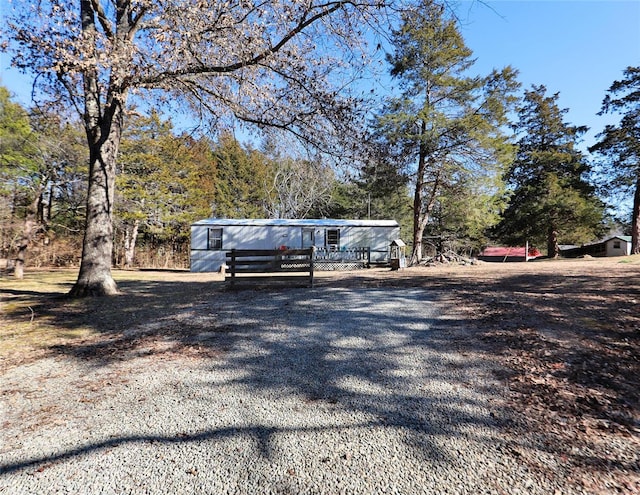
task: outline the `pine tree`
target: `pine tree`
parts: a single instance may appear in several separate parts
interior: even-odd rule
[[[266,214],[267,191],[265,187],[271,172],[267,158],[259,151],[245,148],[230,134],[223,134],[214,150],[217,171],[214,195],[213,210],[213,215],[222,218],[263,218]]]
[[[162,245],[170,255],[179,250],[188,242],[190,224],[197,219],[210,214],[215,180],[211,173],[215,168],[209,141],[203,138],[201,142],[190,137],[175,135],[170,121],[163,120],[157,111],[153,111],[147,116],[136,116],[125,130],[120,152],[115,213],[116,237],[122,240],[122,254],[117,260],[123,259],[125,267],[133,264],[138,235],[154,247]]]
[[[616,126],[612,125],[606,126],[603,132],[598,135],[600,141],[593,146],[589,150],[600,154],[608,160],[604,168],[608,178],[608,185],[615,191],[631,192],[633,196],[632,216],[631,220],[632,254],[640,254],[640,67],[628,67],[624,72],[624,79],[614,82],[609,89],[608,93],[603,102],[601,114],[611,112],[624,112],[620,124]]]
[[[576,142],[588,129],[583,126],[571,126],[562,120],[567,110],[558,108],[559,93],[547,97],[545,85],[535,86],[526,93],[518,113],[519,119],[515,127],[519,137],[517,155],[506,176],[512,197],[500,223],[494,230],[502,241],[511,244],[522,244],[526,241],[540,245],[546,243],[548,257],[559,256],[559,238],[565,243],[582,243],[593,239],[602,227],[603,213],[603,203],[596,197],[595,189],[588,181],[591,168],[583,154],[576,147]]]
[[[514,98],[512,94],[518,86],[515,71],[508,67],[500,71],[495,70],[486,77],[468,76],[473,64],[472,51],[465,45],[454,20],[446,17],[444,7],[430,0],[422,0],[403,14],[401,27],[392,33],[394,52],[387,57],[391,67],[391,75],[399,81],[401,95],[389,99],[376,123],[396,153],[396,158],[409,165],[413,180],[413,250],[411,262],[415,265],[421,258],[424,232],[440,199],[459,184],[459,177],[496,173],[500,176],[511,157],[511,149],[501,127],[507,123],[507,111]]]

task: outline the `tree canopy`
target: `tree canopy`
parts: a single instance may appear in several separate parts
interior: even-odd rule
[[[615,112],[623,114],[619,125],[608,125],[598,136],[599,142],[590,148],[591,152],[597,153],[604,157],[605,161],[603,169],[606,176],[606,181],[611,190],[616,192],[631,193],[633,199],[631,221],[632,245],[632,253],[640,255],[640,67],[628,67],[624,72],[624,78],[613,83],[603,101],[601,113]]]
[[[192,220],[204,217],[310,217],[394,218],[410,231],[413,264],[423,257],[423,243],[456,240],[448,245],[471,253],[485,242],[488,232],[508,244],[546,243],[550,256],[558,255],[558,243],[586,243],[599,235],[604,207],[591,183],[592,165],[576,145],[587,128],[565,124],[557,95],[547,96],[545,86],[532,86],[520,104],[514,135],[509,135],[511,111],[516,103],[517,73],[511,66],[476,76],[473,58],[445,1],[416,0],[387,11],[400,14],[387,25],[389,44],[382,42],[393,86],[366,114],[362,96],[356,97],[353,83],[367,68],[368,24],[386,7],[378,0],[331,2],[280,0],[266,3],[171,0],[43,0],[32,5],[16,2],[7,14],[1,49],[11,50],[13,64],[34,76],[35,107],[24,110],[0,87],[0,150],[2,245],[25,248],[34,231],[45,232],[53,226],[84,233],[80,271],[72,296],[117,294],[111,263],[133,264],[136,243],[184,253]],[[612,83],[601,111],[623,114],[619,125],[607,126],[590,151],[600,154],[609,189],[634,194],[633,227],[634,251],[638,251],[640,207],[639,128],[640,68],[628,67],[622,80]],[[265,139],[261,147],[237,141],[238,130],[254,129]],[[187,111],[199,129],[179,133],[171,123]],[[84,149],[78,148],[78,135],[83,133]]]
[[[377,121],[379,132],[385,136],[399,163],[407,165],[413,183],[413,244],[412,263],[418,263],[422,257],[422,243],[425,230],[439,201],[458,184],[469,177],[500,174],[510,157],[512,151],[502,127],[507,123],[508,108],[515,99],[513,93],[517,88],[516,71],[509,67],[494,71],[486,76],[469,76],[473,64],[472,51],[466,46],[454,19],[447,17],[444,6],[430,0],[421,0],[403,13],[401,25],[392,34],[393,52],[389,55],[390,73],[399,83],[400,95],[389,98]]]
[[[576,146],[577,141],[588,129],[583,126],[572,126],[562,119],[567,110],[558,108],[558,92],[548,97],[545,85],[534,85],[525,95],[518,112],[518,122],[514,125],[518,135],[518,152],[505,177],[510,190],[510,201],[495,231],[500,239],[512,245],[521,245],[528,241],[535,245],[547,244],[548,257],[559,256],[559,238],[566,244],[590,242],[601,230],[603,215],[603,203],[597,198],[595,188],[589,183],[590,164]]]
[[[196,111],[217,120],[230,118],[261,126],[272,126],[288,130],[313,143],[347,132],[352,100],[339,91],[361,59],[358,54],[361,33],[357,27],[378,5],[377,1],[325,1],[277,0],[264,3],[251,1],[236,2],[153,0],[45,0],[32,4],[17,4],[7,18],[6,40],[13,51],[13,65],[35,74],[39,93],[54,99],[63,99],[83,117],[89,152],[87,210],[82,258],[78,280],[69,294],[76,296],[116,294],[117,287],[111,275],[113,247],[113,211],[117,159],[130,95],[144,94],[161,102],[183,101]]]

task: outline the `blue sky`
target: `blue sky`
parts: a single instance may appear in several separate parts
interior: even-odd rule
[[[491,69],[511,65],[519,70],[523,88],[529,89],[532,84],[544,84],[550,94],[560,92],[559,105],[570,110],[565,119],[571,124],[589,126],[592,130],[585,136],[583,147],[593,144],[596,134],[601,131],[606,123],[616,123],[620,117],[596,115],[607,90],[613,81],[622,77],[622,71],[628,66],[640,66],[640,0],[542,0],[530,1],[508,0],[448,0],[451,5],[457,5],[457,14],[461,22],[461,32],[477,60],[475,71],[479,74],[487,74]],[[23,105],[28,105],[30,100],[30,81],[9,69],[9,58],[2,53],[0,63],[2,74],[1,83],[9,88]],[[0,7],[6,6],[6,0],[0,0]]]
[[[530,89],[532,84],[546,85],[549,95],[559,91],[559,106],[569,110],[564,120],[574,125],[585,125],[591,128],[585,137],[582,146],[587,147],[595,142],[595,136],[608,123],[618,123],[619,116],[597,116],[607,90],[614,81],[622,78],[626,66],[640,66],[640,0],[627,1],[609,0],[545,0],[529,1],[507,0],[485,0],[483,5],[469,0],[458,2],[457,13],[461,23],[461,32],[477,60],[475,67],[479,74],[484,74],[492,69],[510,65],[519,70],[519,77],[524,89]]]

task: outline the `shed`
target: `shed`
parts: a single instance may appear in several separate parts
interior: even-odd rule
[[[318,259],[327,259],[339,254],[341,258],[348,257],[350,252],[365,249],[369,250],[371,263],[388,263],[390,246],[393,240],[400,238],[400,228],[395,220],[308,219],[227,219],[211,218],[198,221],[191,225],[191,255],[190,268],[192,272],[207,272],[218,271],[225,262],[226,253],[232,249],[300,249],[315,247]]]
[[[632,240],[631,236],[612,236],[612,237],[596,242],[580,246],[574,246],[561,249],[562,256],[570,258],[588,255],[598,257],[605,257],[628,256],[631,254],[631,248]]]
[[[631,253],[632,240],[631,236],[615,236],[605,241],[605,256],[609,257],[624,256],[629,256]]]

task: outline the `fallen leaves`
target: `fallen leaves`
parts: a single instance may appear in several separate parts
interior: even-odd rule
[[[528,435],[537,440],[536,448],[555,459],[561,465],[571,483],[588,493],[608,494],[640,493],[640,399],[640,311],[626,307],[624,292],[638,290],[638,278],[614,277],[608,275],[609,288],[606,293],[591,290],[588,283],[597,286],[597,277],[584,278],[584,282],[567,284],[566,277],[542,277],[532,275],[512,280],[502,279],[499,284],[467,286],[465,305],[468,311],[474,311],[482,305],[481,318],[473,317],[480,329],[474,344],[480,342],[485,353],[497,361],[504,369],[496,372],[496,377],[506,383],[509,391],[506,404],[518,413],[519,422],[512,424],[513,435]],[[516,306],[504,303],[501,299],[512,298],[512,291],[523,284],[532,287],[537,285],[535,292],[546,296],[554,291],[563,297],[546,297],[540,305],[531,293]],[[530,454],[522,456],[532,467],[546,476],[556,476],[553,466],[534,461]]]

